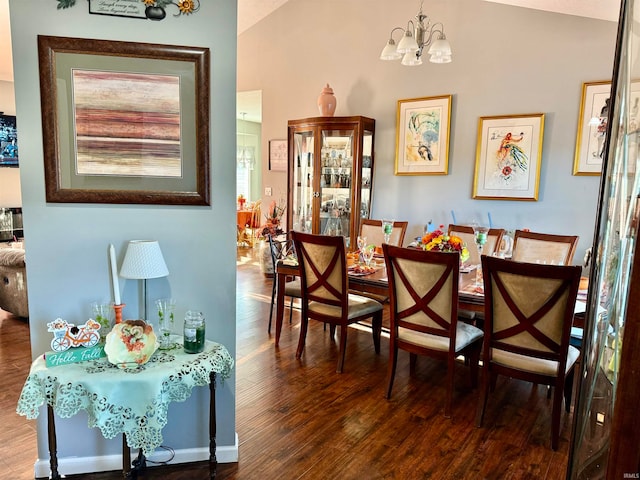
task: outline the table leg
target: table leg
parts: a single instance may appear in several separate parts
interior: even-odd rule
[[[217,427],[216,420],[216,401],[215,397],[216,383],[216,372],[210,372],[210,408],[209,417],[210,452],[209,463],[210,479],[215,479],[217,471],[216,442]]]
[[[279,341],[281,333],[282,326],[284,313],[284,288],[286,280],[287,275],[282,273],[277,273],[276,292],[276,318],[275,320],[276,330],[275,347],[279,346]]]
[[[130,449],[127,443],[126,436],[125,432],[122,435],[122,454],[123,474],[123,478],[127,479],[128,478],[132,478]]]
[[[50,458],[50,467],[51,473],[50,480],[59,480],[62,478],[58,471],[57,448],[57,444],[55,424],[53,407],[51,405],[47,405],[48,438],[48,443]]]

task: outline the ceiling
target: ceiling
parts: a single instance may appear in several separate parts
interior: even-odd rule
[[[558,13],[588,17],[611,21],[617,21],[620,7],[620,0],[483,0],[490,2],[548,11]],[[288,1],[296,0],[238,0],[238,34],[242,33]],[[0,80],[13,81],[13,74],[8,0],[0,0]],[[260,121],[261,116],[260,107],[261,102],[259,92],[242,92],[238,97],[238,112],[246,113],[245,118],[252,121]],[[238,118],[242,118],[242,114],[238,113]]]

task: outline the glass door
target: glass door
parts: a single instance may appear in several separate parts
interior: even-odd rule
[[[349,239],[350,231],[352,204],[351,189],[353,178],[353,166],[354,162],[353,153],[354,130],[322,130],[321,156],[320,193],[321,202],[320,221],[320,232],[325,235],[341,235]]]
[[[314,203],[314,130],[295,132],[293,136],[293,158],[294,164],[292,168],[293,179],[292,180],[292,200],[293,230],[304,232],[313,233],[314,229],[313,221]]]
[[[359,213],[360,218],[368,218],[371,210],[373,169],[373,132],[371,131],[365,130],[363,136],[363,146],[361,174],[361,193]]]

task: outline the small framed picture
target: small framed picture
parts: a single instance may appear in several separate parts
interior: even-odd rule
[[[287,140],[269,140],[269,170],[274,171],[287,171],[288,158],[287,155]]]
[[[396,149],[395,175],[447,175],[448,169],[449,135],[451,111],[451,95],[443,95],[443,96],[398,100],[397,111]]]
[[[499,200],[523,200],[536,201],[538,197],[544,123],[544,113],[533,114],[480,117],[479,122],[473,194],[473,198]]]

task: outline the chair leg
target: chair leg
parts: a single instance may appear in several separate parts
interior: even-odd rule
[[[275,300],[276,288],[276,276],[274,272],[273,286],[272,284],[271,306],[269,320],[268,329],[268,333],[269,335],[271,331],[273,312]]]
[[[292,322],[292,317],[293,307],[294,297],[291,297],[290,304],[290,308],[289,306],[290,312],[290,316],[289,321],[291,325]]]
[[[307,331],[308,327],[308,318],[306,314],[306,309],[303,308],[301,319],[300,331],[300,335],[297,349],[296,354],[296,358],[300,358],[304,349],[306,338]]]
[[[575,369],[575,365],[570,371],[565,378],[564,388],[565,410],[569,414],[570,410],[572,399]]]
[[[447,373],[447,390],[446,394],[444,414],[445,418],[451,418],[453,390],[454,389],[455,369],[455,359],[450,355],[451,358],[448,360]]]
[[[562,384],[558,384],[554,390],[552,412],[551,439],[551,448],[555,451],[558,447],[560,424],[563,396],[563,391]]]
[[[478,387],[479,367],[479,360],[481,352],[482,344],[481,342],[476,342],[478,346],[473,346],[470,352],[469,357],[469,363],[471,387],[472,389],[476,389]]]
[[[344,365],[346,350],[347,338],[347,334],[348,326],[343,324],[340,330],[340,347],[338,363],[336,373],[342,373]],[[335,324],[332,324],[332,327],[335,331]]]
[[[480,391],[477,410],[476,417],[476,426],[481,427],[486,406],[488,393],[489,389],[489,382],[491,374],[488,370],[488,364],[484,364],[482,373],[481,378],[481,382]]]
[[[415,373],[417,358],[417,354],[413,353],[410,353],[410,374],[414,374]]]
[[[372,331],[373,337],[374,347],[376,354],[380,354],[380,344],[382,324],[382,311],[375,313],[372,320]]]
[[[333,339],[335,338],[336,325],[334,324],[330,324],[330,338]]]
[[[386,398],[390,399],[395,376],[396,365],[397,365],[398,350],[392,338],[391,340],[390,353],[388,369],[388,385],[386,394]]]

